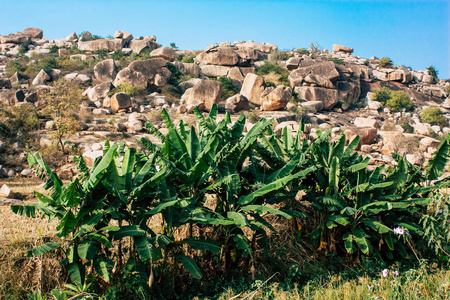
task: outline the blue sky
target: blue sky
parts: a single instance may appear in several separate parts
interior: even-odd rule
[[[0,34],[4,35],[30,27],[37,27],[44,30],[44,37],[53,39],[65,37],[73,31],[78,33],[87,30],[94,34],[103,36],[114,35],[115,30],[125,30],[136,36],[155,35],[158,42],[168,46],[173,41],[182,49],[203,49],[210,44],[228,41],[245,40],[274,43],[282,50],[302,47],[307,48],[310,42],[318,43],[322,48],[331,49],[333,44],[345,45],[355,49],[354,55],[369,58],[373,56],[381,57],[386,56],[391,58],[395,64],[409,66],[415,69],[423,69],[432,64],[439,70],[439,78],[450,78],[449,41],[450,37],[450,1],[338,1],[305,1],[231,0],[154,1],[132,0],[127,1],[109,0],[72,1],[60,0],[0,0],[2,15],[0,19]]]

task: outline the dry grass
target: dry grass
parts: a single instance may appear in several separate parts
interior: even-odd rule
[[[59,260],[58,253],[48,254],[43,257],[31,258],[27,258],[27,252],[35,246],[54,238],[55,237],[57,221],[55,220],[49,223],[45,220],[39,219],[32,219],[16,215],[11,211],[10,206],[0,206],[0,299],[20,299],[26,294],[38,288],[47,291],[58,286],[66,279],[60,279],[65,276],[59,264]],[[23,199],[25,203],[33,203],[38,201],[33,196],[33,191],[46,192],[42,187],[42,180],[35,179],[23,179],[11,181],[0,180],[0,185],[7,184],[15,194],[15,198],[19,199]]]

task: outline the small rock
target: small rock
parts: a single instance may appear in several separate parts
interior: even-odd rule
[[[5,184],[3,184],[2,188],[0,190],[0,194],[4,195],[7,198],[14,198],[14,194],[12,190]]]

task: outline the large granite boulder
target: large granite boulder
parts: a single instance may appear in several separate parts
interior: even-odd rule
[[[117,74],[117,67],[113,59],[106,59],[96,64],[94,68],[94,75],[96,79],[102,82],[110,81],[114,80]]]
[[[37,28],[31,27],[24,29],[22,33],[25,35],[29,36],[31,38],[38,39],[42,39],[43,37],[43,30]]]
[[[337,53],[352,54],[354,50],[355,49],[351,48],[345,46],[334,44],[333,43],[332,49],[333,47],[333,52]]]
[[[201,71],[200,67],[196,64],[192,63],[184,63],[175,61],[174,64],[179,70],[181,73],[190,75],[194,77],[199,77],[201,72]]]
[[[361,137],[360,138],[359,146],[364,145],[369,145],[373,143],[376,140],[377,136],[377,130],[376,128],[364,127],[354,127],[345,130],[344,133],[346,137],[347,142],[351,141],[357,136]]]
[[[132,104],[131,102],[131,98],[128,94],[121,92],[122,93],[117,93],[112,96],[110,100],[111,109],[115,112],[117,112],[120,110],[129,108]]]
[[[154,50],[150,53],[150,56],[154,58],[161,58],[167,61],[173,62],[175,60],[176,56],[176,52],[174,49],[164,46],[165,47],[161,47]]]
[[[201,74],[208,77],[220,77],[227,76],[229,71],[230,71],[231,67],[227,66],[211,65],[200,65]]]
[[[42,85],[46,83],[51,80],[51,76],[48,74],[43,70],[41,70],[36,76],[32,82],[33,85]]]
[[[194,87],[187,90],[183,96],[186,101],[187,106],[191,105],[196,106],[202,107],[209,111],[214,103],[219,103],[221,97],[222,91],[222,87],[221,83],[216,81],[210,80],[202,80],[197,83]]]
[[[328,89],[320,87],[302,86],[299,87],[295,87],[295,91],[300,99],[304,99],[308,101],[321,101],[323,104],[323,109],[328,110],[332,109],[337,103],[339,99],[338,96],[338,91],[334,89]]]
[[[104,82],[100,84],[90,88],[86,89],[83,95],[87,96],[90,100],[95,102],[103,99],[108,96],[109,93],[114,87],[110,80],[109,82]]]
[[[119,71],[114,81],[114,85],[117,86],[124,82],[128,83],[133,86],[143,86],[141,87],[147,88],[148,84],[148,80],[147,79],[144,75],[139,72],[132,71],[131,69],[127,67]]]
[[[146,87],[150,85],[162,86],[165,85],[170,78],[172,74],[166,67],[166,60],[159,58],[154,59],[133,61],[128,67],[123,69],[117,74],[114,84],[116,86],[122,82],[127,82],[134,86],[141,86]]]
[[[330,82],[331,84],[340,78],[339,72],[337,70],[334,63],[330,61],[318,60],[303,60],[299,62],[299,67],[291,72],[289,76],[289,80],[292,87],[300,86],[307,76],[310,75],[309,78],[313,75],[314,82],[313,83],[320,86],[330,88]]]
[[[237,95],[232,96],[226,100],[226,106],[225,104],[226,109],[231,111],[232,112],[236,113],[236,112],[248,110],[249,106],[249,104],[248,99],[244,96],[240,94],[235,94]]]
[[[153,41],[145,40],[134,40],[136,41],[131,41],[129,44],[129,48],[131,48],[133,53],[139,54],[145,52],[150,52],[160,47],[160,45]]]
[[[251,103],[260,106],[261,104],[261,96],[265,89],[265,85],[263,77],[260,76],[252,73],[248,73],[245,77],[240,93],[241,94],[247,98]]]
[[[17,32],[18,33],[13,33],[6,36],[0,36],[0,43],[4,44],[8,43],[15,44],[22,44],[28,42],[32,41],[31,40],[30,36]]]
[[[16,103],[23,102],[25,98],[25,93],[21,90],[14,90],[6,89],[4,90],[0,90],[0,103],[11,106],[14,106]]]
[[[133,35],[125,31],[116,31],[114,35],[115,38],[118,39],[123,39],[126,43],[134,39]]]
[[[358,101],[361,94],[360,81],[359,79],[354,79],[352,78],[348,81],[339,81],[336,83],[336,87],[338,91],[338,98],[343,101],[349,104],[352,104],[357,102]]]
[[[234,46],[239,49],[245,49],[252,48],[260,51],[264,53],[268,54],[278,49],[276,45],[269,43],[258,43],[251,41],[247,41],[243,42],[237,41],[239,42],[234,42]]]
[[[273,111],[283,109],[285,108],[287,103],[291,100],[292,96],[292,88],[281,85],[275,88],[269,87],[265,89],[261,96],[261,109],[264,111]]]
[[[216,65],[223,66],[233,66],[237,64],[239,60],[239,56],[232,48],[228,47],[222,48],[216,48],[209,50],[204,51],[197,56],[197,60],[204,64]]]
[[[98,40],[94,40],[82,41],[78,42],[78,49],[84,51],[90,51],[90,52],[98,50],[105,50],[109,52],[120,50],[123,48],[125,41],[122,39],[96,39]]]

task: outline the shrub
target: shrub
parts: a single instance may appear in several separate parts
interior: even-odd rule
[[[444,113],[437,107],[427,107],[421,112],[420,117],[423,121],[429,124],[434,125],[439,125],[440,127],[444,127],[448,125],[448,120],[444,117]]]
[[[92,54],[97,54],[99,58],[99,60],[103,60],[104,59],[108,56],[108,52],[104,49],[100,49],[98,50],[92,51]]]
[[[301,55],[309,55],[309,51],[307,49],[301,48],[299,48],[294,51],[298,53]]]
[[[381,103],[385,106],[389,108],[394,112],[401,112],[404,108],[407,112],[413,110],[413,104],[406,93],[403,91],[393,91],[390,89],[385,87],[376,91],[372,98],[373,101],[377,101]]]
[[[292,53],[287,53],[289,52],[285,51],[272,50],[271,54],[270,52],[269,61],[270,61],[275,64],[279,61],[285,61],[294,56]]]
[[[289,71],[281,66],[268,62],[265,62],[255,73],[258,75],[265,77],[265,75],[268,75],[272,73],[278,75],[278,81],[282,84],[289,86],[289,81],[288,79],[289,75]]]
[[[181,61],[184,63],[194,63],[194,59],[196,56],[195,54],[193,55],[183,57]]]
[[[400,125],[403,129],[405,133],[412,133],[414,132],[414,128],[412,127],[408,121],[402,121]]]
[[[391,94],[391,98],[387,100],[385,105],[390,108],[391,111],[396,112],[400,112],[404,110],[408,111],[412,111],[414,106],[408,95],[406,92],[402,91],[393,91]]]
[[[345,65],[345,62],[341,59],[334,57],[330,57],[332,58],[328,58],[328,61],[331,61],[338,65]]]
[[[59,48],[58,47],[57,45],[52,45],[51,49],[50,47],[50,52],[48,53],[57,53]]]
[[[122,60],[124,57],[124,52],[120,49],[116,50],[115,50],[113,54],[111,56],[112,59],[115,60]]]
[[[435,78],[438,79],[438,75],[439,71],[435,69],[436,68],[432,65],[430,65],[430,66],[426,68],[429,74],[430,75]]]
[[[393,63],[391,59],[387,57],[383,57],[379,59],[378,64],[382,67],[388,67],[393,65]]]
[[[131,96],[135,96],[141,94],[144,90],[145,92],[145,87],[141,86],[134,86],[127,82],[123,82],[119,84],[113,89],[109,92],[109,95],[113,95],[117,93],[123,92],[126,93]]]
[[[271,81],[265,81],[266,87],[272,87],[276,88],[276,84]]]
[[[238,88],[233,85],[233,81],[231,78],[225,77],[220,77],[216,79],[222,84],[222,91],[221,100],[225,100],[239,92]]]
[[[319,54],[320,54],[322,50],[320,45],[316,43],[311,42],[309,46],[309,52],[312,58],[317,58]]]

